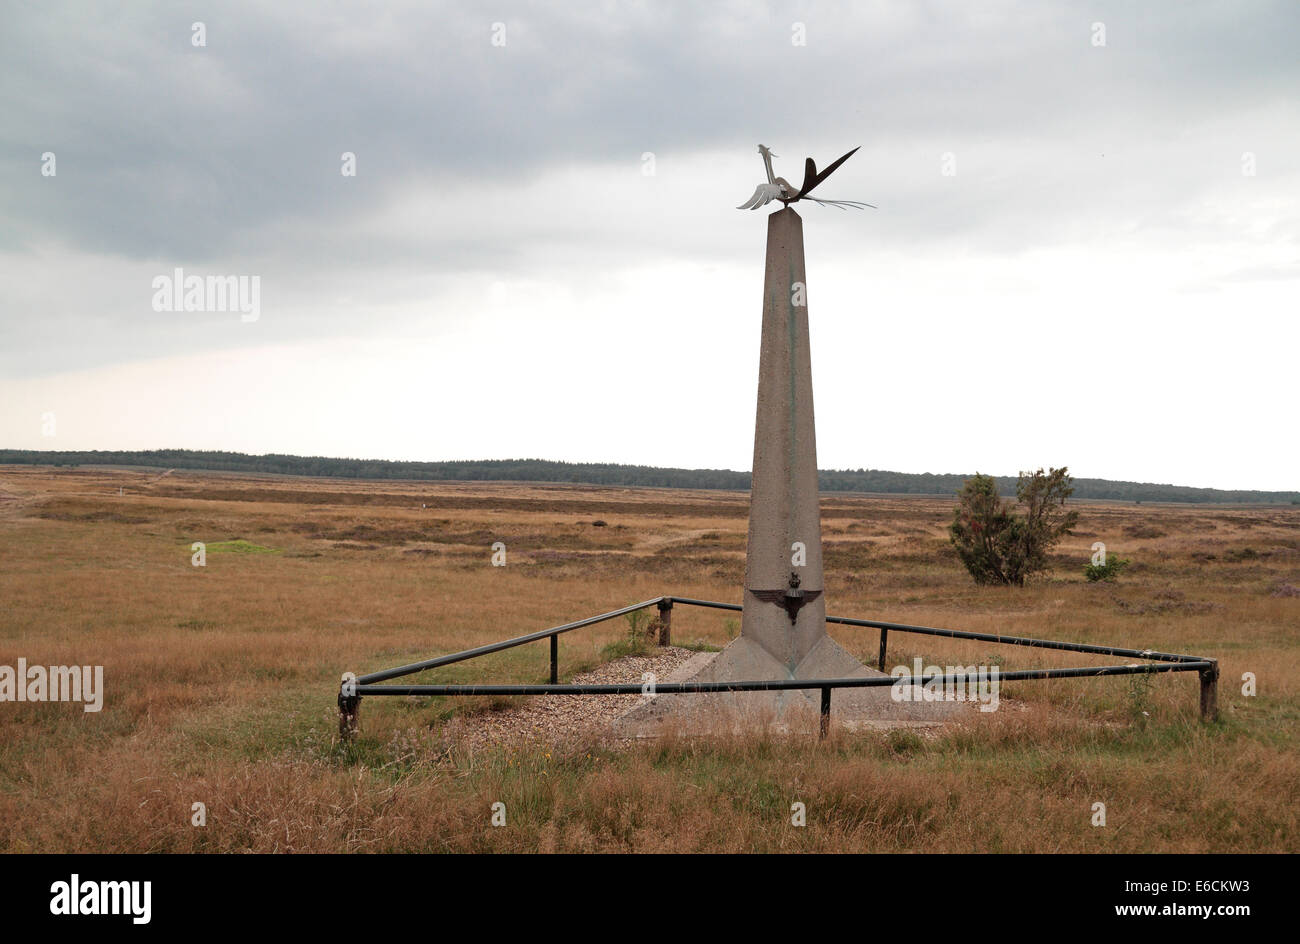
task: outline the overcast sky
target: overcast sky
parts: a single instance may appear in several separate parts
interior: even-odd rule
[[[1300,6],[1297,2],[605,3],[278,3],[0,3],[0,447],[43,449],[191,448],[422,460],[529,457],[748,470],[752,454],[766,212],[736,210],[764,177],[758,142],[773,148],[777,173],[798,182],[806,155],[823,165],[861,144],[818,195],[878,204],[861,213],[803,204],[820,467],[994,473],[1066,463],[1074,475],[1230,488],[1300,489],[1296,425],[1300,288]],[[257,311],[156,311],[156,278],[196,275],[258,278]]]

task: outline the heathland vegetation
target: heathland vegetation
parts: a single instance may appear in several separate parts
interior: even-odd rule
[[[7,466],[0,474],[0,665],[103,665],[103,711],[66,703],[0,702],[0,851],[821,851],[1300,852],[1300,508],[1090,503],[1048,557],[1050,571],[1018,588],[975,584],[948,541],[954,497],[822,495],[826,596],[832,614],[978,631],[1190,653],[1220,659],[1219,721],[1200,722],[1195,674],[1004,683],[1000,710],[937,729],[833,730],[829,740],[753,736],[706,743],[686,736],[630,745],[564,734],[564,699],[364,699],[356,742],[338,742],[336,698],[341,671],[366,672],[500,640],[665,593],[737,602],[743,585],[748,496],[740,492],[606,488],[599,486],[382,482]],[[991,664],[1006,670],[1113,663],[1104,657],[891,632],[887,664]],[[414,676],[418,682],[540,682],[549,676],[545,641]],[[560,637],[560,679],[594,668],[630,633],[620,619]],[[672,617],[675,644],[722,647],[738,630],[728,613],[683,607]],[[1081,571],[1097,542],[1133,561],[1119,581],[1089,581]],[[489,737],[500,719],[532,706],[538,742]],[[836,625],[831,633],[858,658],[876,661],[878,634]],[[807,805],[807,826],[790,825],[794,802]],[[206,565],[194,566],[194,542],[206,543]],[[491,825],[496,803],[509,812],[505,827]],[[493,566],[494,543],[506,546],[506,566]],[[1097,802],[1108,811],[1104,828],[1093,821]]]

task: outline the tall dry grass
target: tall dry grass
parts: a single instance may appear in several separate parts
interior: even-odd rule
[[[528,749],[502,745],[476,752],[440,736],[449,713],[472,709],[446,700],[366,699],[360,740],[349,748],[336,743],[333,697],[341,670],[361,672],[487,642],[665,593],[735,601],[743,574],[745,495],[549,486],[317,482],[313,480],[3,468],[0,479],[0,663],[104,664],[107,699],[98,715],[68,704],[0,704],[0,847],[10,851],[609,851],[616,850],[823,851],[1296,851],[1300,780],[1297,740],[1300,600],[1285,589],[1300,586],[1300,509],[1083,505],[1079,532],[1059,548],[1053,575],[1019,591],[974,587],[944,544],[950,500],[828,496],[823,503],[829,609],[838,614],[1205,654],[1222,661],[1221,722],[1206,727],[1197,720],[1194,676],[1159,676],[1146,689],[1124,678],[1005,685],[1003,710],[936,732],[835,733],[826,744],[761,736],[705,741],[683,736],[627,748],[567,739]],[[891,633],[890,662],[998,664],[1004,668],[1106,662],[1082,656]],[[542,680],[547,648],[538,644],[430,674],[436,680]],[[563,637],[561,672],[591,664],[626,628],[614,621]],[[724,645],[728,614],[677,608],[674,637]],[[1134,563],[1116,585],[1086,584],[1081,572],[1096,539]],[[246,541],[267,551],[212,550],[203,569],[190,566],[190,542]],[[874,660],[875,633],[835,629],[838,639]],[[491,543],[506,542],[508,566],[490,567]],[[191,826],[192,803],[207,804],[208,825]],[[1242,673],[1256,674],[1258,696],[1240,694]],[[806,804],[807,826],[791,826],[791,804]],[[1090,824],[1094,802],[1106,803],[1107,827]],[[491,826],[491,805],[505,803],[507,826]]]

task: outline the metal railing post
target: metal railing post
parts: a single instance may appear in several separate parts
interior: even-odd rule
[[[823,686],[821,690],[820,725],[819,739],[824,739],[828,736],[830,721],[831,697],[832,688],[828,686]]]
[[[351,740],[357,733],[359,729],[359,708],[361,697],[355,692],[356,678],[354,673],[347,672],[342,675],[340,691],[338,698],[339,716],[339,734],[340,740],[346,742]]]
[[[1212,667],[1199,670],[1200,684],[1200,708],[1202,721],[1211,722],[1217,719],[1217,682],[1219,675],[1218,661],[1214,659]]]
[[[557,684],[558,680],[558,634],[551,634],[549,638],[550,642],[550,684]]]
[[[883,627],[880,630],[879,653],[879,671],[885,671],[886,651],[888,630]]]
[[[664,597],[658,604],[659,622],[658,645],[662,647],[671,646],[671,621],[673,602],[670,597]]]

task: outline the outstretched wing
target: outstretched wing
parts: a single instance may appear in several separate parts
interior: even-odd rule
[[[736,209],[756,209],[782,196],[782,190],[778,184],[759,184],[750,199]]]
[[[805,177],[799,196],[804,197],[823,181],[860,148],[855,148],[835,161],[824,170],[819,173],[812,158],[807,158],[805,164]]]

